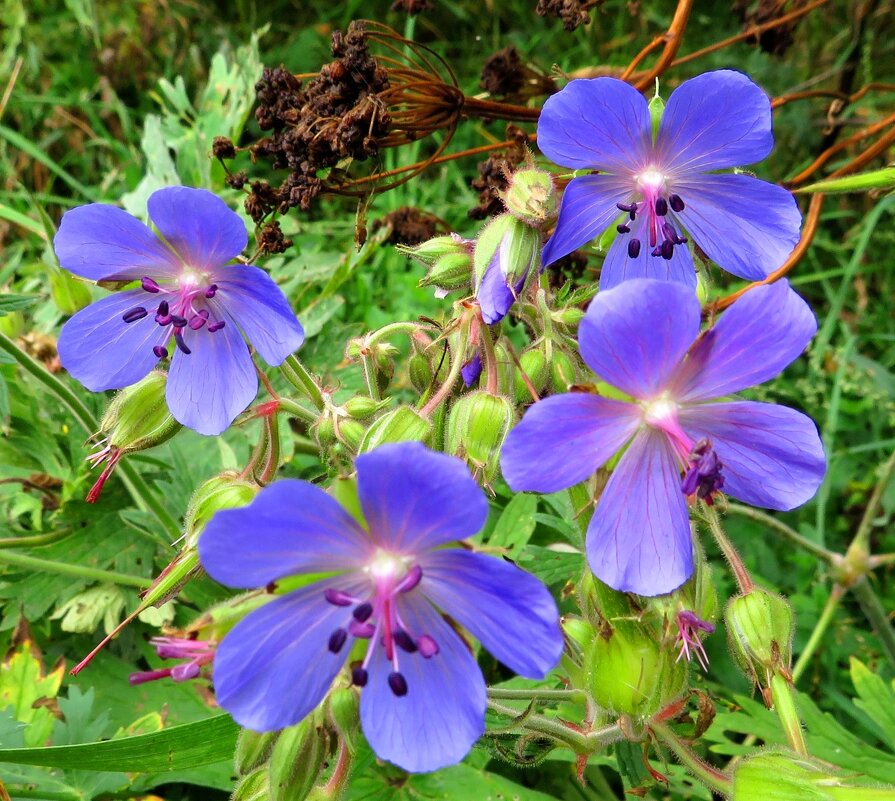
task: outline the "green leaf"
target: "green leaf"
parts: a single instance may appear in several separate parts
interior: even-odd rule
[[[488,541],[490,546],[501,547],[512,553],[516,553],[527,544],[536,526],[535,515],[539,503],[536,495],[521,493],[514,496],[506,506],[497,521]]]
[[[880,729],[881,741],[895,744],[895,688],[887,684],[881,677],[874,673],[855,657],[850,660],[850,670],[852,682],[859,697],[854,702],[855,706],[864,711]]]
[[[22,310],[34,304],[39,300],[39,296],[35,295],[5,294],[0,294],[0,316],[4,316],[9,313]]]
[[[0,762],[80,770],[140,772],[164,772],[182,770],[232,759],[238,728],[228,715],[219,716],[142,735],[87,744],[58,746],[45,748],[0,749]]]
[[[53,726],[53,717],[50,711],[42,702],[55,698],[59,690],[65,669],[61,663],[51,673],[46,673],[39,651],[28,641],[24,641],[0,666],[0,709],[11,707],[13,717],[18,721],[26,724],[25,741],[27,745],[35,745],[47,741]]]
[[[895,167],[887,167],[876,170],[840,178],[830,179],[814,183],[797,190],[798,193],[812,193],[816,192],[833,193],[860,192],[880,188],[886,189],[895,187]]]

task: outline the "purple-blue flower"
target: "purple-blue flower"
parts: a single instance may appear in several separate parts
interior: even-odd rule
[[[783,263],[799,239],[801,215],[791,192],[745,174],[719,174],[712,171],[755,163],[765,158],[773,148],[771,109],[768,96],[743,73],[720,69],[683,82],[670,96],[654,142],[647,102],[635,88],[620,80],[608,77],[575,80],[546,101],[538,125],[537,146],[555,163],[578,170],[600,170],[571,180],[563,194],[556,229],[544,248],[542,259],[546,266],[584,244],[616,222],[619,233],[605,257],[599,286],[605,290],[631,278],[655,277],[695,285],[694,263],[686,242],[688,235],[720,267],[748,281],[762,279]]]
[[[165,395],[172,415],[182,424],[208,436],[221,433],[256,396],[258,379],[245,337],[268,363],[276,366],[303,343],[303,330],[279,288],[263,270],[254,266],[228,264],[247,246],[247,232],[240,218],[216,195],[201,189],[168,186],[153,193],[148,202],[149,215],[160,235],[123,210],[107,204],[89,204],[65,213],[53,243],[61,266],[77,275],[96,281],[140,282],[140,286],[105,297],[74,315],[62,328],[58,346],[62,365],[91,391],[123,388],[139,381],[174,347]]]
[[[822,444],[813,420],[792,409],[774,404],[737,400],[716,400],[774,377],[803,351],[816,330],[816,320],[806,303],[783,281],[751,290],[730,307],[713,327],[700,335],[700,306],[693,292],[683,284],[637,278],[595,296],[579,326],[580,355],[596,375],[631,397],[627,402],[584,392],[555,395],[533,405],[510,433],[501,453],[501,468],[508,483],[515,491],[555,492],[585,480],[620,449],[627,446],[601,495],[587,533],[587,556],[595,576],[616,589],[650,596],[670,592],[687,580],[693,571],[693,552],[686,497],[710,499],[719,489],[748,504],[787,511],[811,499],[823,479],[826,463]]]
[[[539,580],[504,560],[442,545],[478,533],[488,516],[488,502],[459,459],[430,451],[417,442],[383,446],[356,459],[358,495],[366,526],[361,526],[338,502],[316,485],[287,479],[263,489],[248,507],[219,512],[208,524],[198,544],[202,564],[213,578],[232,587],[253,588],[300,574],[329,574],[273,600],[244,618],[223,638],[214,657],[213,676],[217,700],[242,726],[263,732],[297,724],[322,701],[347,659],[353,684],[361,689],[360,713],[363,730],[376,755],[413,772],[431,771],[461,761],[483,732],[487,689],[470,646],[443,614],[462,625],[502,662],[521,675],[541,679],[557,663],[563,647],[556,604]]]

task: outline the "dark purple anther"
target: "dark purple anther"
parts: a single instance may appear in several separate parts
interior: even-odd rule
[[[672,210],[676,212],[680,212],[684,210],[685,206],[684,202],[679,196],[675,194],[671,194],[669,197],[669,203]]]
[[[670,260],[673,256],[674,242],[666,239],[661,245],[660,251],[662,258],[666,260]]]
[[[155,316],[155,320],[159,325],[164,326],[170,324],[172,318],[169,312],[169,305],[167,301],[162,301],[159,305]]]
[[[403,650],[409,653],[413,653],[417,651],[418,647],[411,636],[407,632],[402,629],[399,629],[394,632],[393,637],[396,644]]]
[[[168,354],[167,348],[161,345],[157,345],[153,347],[153,352],[159,359],[167,358]]]
[[[328,649],[334,654],[339,652],[342,648],[347,640],[348,633],[344,628],[339,628],[332,632],[328,642]]]
[[[619,224],[618,226],[617,224],[617,229],[618,233],[623,234],[629,233],[631,228],[627,225],[623,224]]]
[[[368,681],[368,671],[361,667],[357,667],[352,670],[352,683],[358,687],[365,687]]]
[[[187,346],[184,341],[181,329],[175,329],[174,336],[175,342],[177,346],[183,353],[188,355],[191,354],[191,350]]]
[[[423,634],[417,638],[416,643],[420,654],[427,659],[439,653],[439,647],[436,641],[431,636]]]
[[[721,472],[723,465],[713,448],[710,440],[702,439],[695,444],[689,455],[691,464],[682,481],[681,488],[685,495],[691,495],[695,492],[698,498],[705,500],[707,504],[712,505],[712,494],[720,490],[724,485],[724,477]]]
[[[675,244],[678,244],[678,237],[677,233],[674,228],[671,224],[666,222],[662,226],[662,231],[665,238],[669,240]]]
[[[179,315],[171,314],[171,321],[175,327],[180,328],[184,328],[187,324],[187,319]]]
[[[344,592],[331,588],[327,588],[324,593],[325,599],[331,604],[338,606],[349,606],[356,602],[356,599]]]
[[[388,684],[395,696],[401,697],[406,695],[408,691],[408,688],[406,680],[400,672],[391,672],[388,677]]]
[[[658,197],[655,202],[655,211],[658,216],[665,216],[668,211],[668,203],[664,197]]]
[[[201,310],[189,320],[188,326],[193,330],[197,330],[206,324],[209,314],[208,310]]]
[[[404,593],[411,591],[418,585],[422,577],[422,568],[418,565],[414,565],[408,573],[396,587],[396,591]]]
[[[375,626],[367,622],[361,622],[352,619],[349,623],[348,630],[352,636],[363,639],[368,639],[372,637],[376,631]]]
[[[353,617],[359,622],[364,622],[369,619],[373,612],[373,608],[372,604],[368,602],[361,603],[353,611]]]
[[[636,204],[631,204],[617,203],[616,206],[621,211],[627,212],[631,212],[636,211]]]
[[[638,257],[640,253],[641,249],[641,241],[638,239],[633,239],[628,242],[628,246],[627,250],[628,254],[628,257],[633,259]]]
[[[148,313],[144,307],[136,307],[126,312],[122,317],[123,321],[129,324],[146,317]]]
[[[213,333],[225,327],[225,321],[221,320],[209,325],[207,330],[212,333]]]
[[[141,280],[141,286],[144,291],[155,294],[161,291],[160,286],[152,279],[148,277],[143,277]]]
[[[211,284],[205,291],[205,297],[209,299],[213,298],[218,290],[218,286],[215,284]]]

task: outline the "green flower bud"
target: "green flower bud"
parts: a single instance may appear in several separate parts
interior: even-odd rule
[[[772,673],[778,672],[788,677],[792,654],[792,642],[795,626],[794,615],[790,604],[783,597],[759,587],[755,587],[746,594],[732,598],[725,609],[725,620],[730,648],[735,658],[749,678],[763,686],[769,685]]]
[[[268,764],[269,801],[303,801],[317,782],[324,764],[326,751],[319,727],[319,712],[313,712],[298,724],[281,731],[273,748]]]
[[[502,394],[510,395],[514,394],[515,383],[518,372],[513,358],[510,354],[505,338],[500,338],[494,344],[494,350],[496,366],[498,378],[498,391]]]
[[[419,352],[410,357],[409,364],[409,376],[411,383],[415,390],[421,394],[427,390],[433,381],[434,373],[430,361],[429,356],[421,352]]]
[[[895,798],[895,787],[883,787],[861,779],[853,773],[846,774],[831,765],[812,758],[781,750],[766,750],[741,761],[734,770],[732,800],[737,801],[891,801]]]
[[[551,363],[551,378],[553,390],[558,393],[568,392],[568,387],[578,382],[579,373],[575,360],[566,352],[554,347]]]
[[[510,176],[508,188],[503,198],[504,204],[508,212],[528,226],[541,226],[555,213],[556,207],[555,189],[552,176],[544,170],[528,167],[517,171]]]
[[[109,446],[125,453],[147,449],[163,443],[176,434],[183,427],[171,415],[165,401],[166,373],[159,371],[152,371],[141,381],[120,391],[112,400],[100,422],[100,432],[107,435]]]
[[[398,251],[430,267],[444,257],[458,254],[469,253],[472,242],[461,237],[455,233],[434,237],[416,246],[397,245]]]
[[[89,287],[85,282],[78,280],[62,270],[55,269],[50,272],[50,289],[52,299],[61,312],[70,316],[91,303],[91,293]]]
[[[359,447],[359,453],[365,453],[382,444],[393,442],[414,441],[425,442],[430,436],[432,429],[432,423],[421,416],[414,410],[408,406],[400,406],[375,420],[365,433]]]
[[[503,214],[495,217],[487,224],[477,239],[473,256],[474,264],[474,283],[476,292],[487,269],[497,259],[496,268],[501,270],[506,278],[507,285],[515,287],[522,281],[532,280],[537,274],[536,267],[540,261],[541,235],[538,230],[525,224],[509,214]],[[524,285],[519,291],[524,291]]]
[[[489,482],[497,476],[499,467],[498,461],[500,450],[515,417],[514,406],[507,398],[482,391],[475,391],[464,395],[454,402],[448,417],[446,431],[446,452],[462,458]]]
[[[433,286],[447,291],[471,287],[473,260],[470,252],[465,251],[461,253],[453,253],[442,256],[429,268],[426,274],[418,283],[420,287]]]
[[[541,394],[547,382],[548,374],[545,354],[542,346],[535,346],[524,351],[519,358],[521,370],[528,378],[537,393]],[[514,388],[516,401],[522,403],[531,401],[532,397],[520,373],[516,372]]]
[[[260,767],[248,775],[240,779],[231,797],[230,801],[268,801],[269,796],[268,785],[268,774],[265,767]]]
[[[563,308],[551,312],[551,319],[558,323],[572,328],[576,328],[584,316],[585,312],[574,306]]]
[[[248,505],[258,492],[258,486],[241,478],[234,472],[225,472],[206,481],[196,490],[191,499],[185,515],[184,533],[187,547],[194,547],[202,531],[207,523],[218,510],[236,508]]]
[[[340,740],[346,744],[352,754],[355,753],[358,734],[360,728],[359,695],[354,688],[341,688],[332,691],[327,699],[325,707],[328,720]]]
[[[673,651],[662,651],[659,641],[647,631],[631,626],[615,628],[609,637],[597,636],[585,654],[585,663],[591,694],[598,705],[616,714],[628,715],[638,719],[645,719],[651,717],[683,694],[686,688],[687,667],[685,662],[678,662]]]
[[[251,772],[262,765],[268,760],[279,732],[257,732],[247,729],[242,729],[238,736],[234,758],[234,764],[237,774],[242,776]]]
[[[366,427],[358,421],[350,418],[342,418],[338,421],[337,428],[337,438],[344,442],[350,448],[354,451],[358,449],[366,431]]]
[[[361,420],[366,419],[387,406],[390,401],[388,400],[377,401],[372,398],[361,395],[357,395],[347,400],[343,405],[346,412],[353,418]]]
[[[327,414],[319,418],[312,428],[316,441],[322,450],[336,441],[335,431],[335,426],[331,415]]]

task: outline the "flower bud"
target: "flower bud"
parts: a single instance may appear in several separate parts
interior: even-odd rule
[[[426,265],[428,269],[426,276],[419,281],[419,286],[435,286],[443,290],[451,290],[469,287],[472,274],[472,240],[465,239],[456,234],[445,236],[439,236],[412,247],[399,245],[398,250]]]
[[[249,773],[264,764],[268,760],[279,732],[257,732],[247,729],[242,729],[238,735],[234,758],[235,771],[241,776]]]
[[[312,427],[312,431],[314,435],[319,447],[323,449],[334,443],[336,438],[335,431],[335,425],[331,414],[328,413],[321,416]]]
[[[488,483],[495,478],[498,472],[498,461],[500,450],[515,417],[514,406],[507,398],[482,391],[476,391],[464,395],[454,402],[448,417],[446,431],[446,452],[463,458],[476,472],[480,472]]]
[[[390,401],[388,399],[381,401],[377,401],[367,396],[357,395],[347,400],[343,405],[346,412],[353,418],[360,420],[366,419],[387,406]]]
[[[75,278],[63,270],[52,269],[49,276],[51,296],[54,302],[61,312],[67,315],[71,315],[90,304],[92,299],[89,287],[86,283]]]
[[[196,490],[191,499],[186,511],[184,530],[186,546],[191,548],[195,546],[202,531],[209,520],[218,510],[237,508],[248,505],[258,492],[258,486],[241,478],[234,472],[225,472],[206,481]]]
[[[141,381],[120,391],[110,403],[100,422],[100,432],[106,435],[110,446],[123,452],[141,451],[162,444],[179,431],[182,427],[169,412],[165,399],[167,375],[161,371],[152,371]]]
[[[548,372],[545,353],[542,347],[536,346],[525,350],[520,357],[521,372],[527,376],[535,391],[539,394],[543,391],[548,379]],[[515,375],[515,382],[514,386],[516,401],[520,403],[528,402],[532,400],[531,394],[521,375],[518,371]]]
[[[360,727],[359,696],[357,691],[353,688],[339,688],[331,692],[326,701],[325,707],[328,721],[337,734],[340,740],[346,744],[351,753],[355,752],[357,738]]]
[[[504,204],[508,212],[527,225],[537,227],[543,225],[556,211],[556,196],[552,176],[546,171],[526,166],[509,176],[509,185],[503,197]]]
[[[731,599],[725,611],[725,620],[730,648],[735,658],[749,678],[765,687],[769,684],[772,673],[779,672],[785,676],[789,675],[792,652],[792,642],[795,624],[791,606],[783,597],[759,587],[754,587],[748,593]]]
[[[850,801],[893,801],[895,797],[895,788],[879,786],[860,778],[852,772],[847,775],[830,764],[812,758],[781,750],[766,750],[745,759],[736,766],[733,777],[732,801]]]
[[[537,273],[535,267],[539,263],[541,246],[541,235],[539,231],[523,223],[508,213],[495,217],[487,224],[477,239],[473,256],[474,266],[475,285],[477,296],[486,272],[490,268],[499,270],[507,286],[513,289],[516,294],[522,292],[527,281]]]
[[[422,394],[430,387],[434,377],[434,373],[430,361],[429,356],[421,352],[412,355],[409,361],[409,377],[412,385],[416,391]]]
[[[648,107],[652,128],[652,136],[654,142],[656,140],[665,108],[665,102],[659,94],[657,85],[655,94],[648,103]]]
[[[518,372],[513,358],[507,346],[507,340],[501,336],[494,344],[494,351],[498,381],[498,391],[502,394],[510,396],[514,394],[515,383]]]
[[[585,312],[574,306],[569,306],[551,312],[550,316],[553,321],[572,328],[576,328],[584,316]]]
[[[585,654],[585,663],[591,694],[598,705],[614,713],[628,715],[640,719],[651,717],[681,695],[685,691],[687,670],[685,663],[676,661],[674,652],[661,649],[659,641],[650,633],[635,625],[614,628],[609,636],[597,636]]]
[[[298,724],[281,731],[274,746],[268,763],[269,801],[300,801],[305,798],[317,782],[324,764],[326,753],[321,733],[318,729],[319,712],[313,712]]]
[[[337,421],[336,432],[337,438],[346,444],[352,451],[357,451],[360,444],[366,431],[366,427],[358,421],[351,418],[342,418]]]
[[[564,351],[554,347],[551,363],[551,379],[553,390],[558,393],[568,392],[568,387],[578,382],[578,369],[575,361],[569,354]]]
[[[359,453],[365,453],[382,444],[407,441],[418,441],[425,442],[430,436],[432,429],[432,423],[421,416],[414,410],[408,406],[400,406],[375,420],[370,426],[365,433],[359,447]]]
[[[240,779],[231,797],[230,801],[268,801],[269,796],[268,787],[268,775],[266,767],[262,767],[247,775]]]

